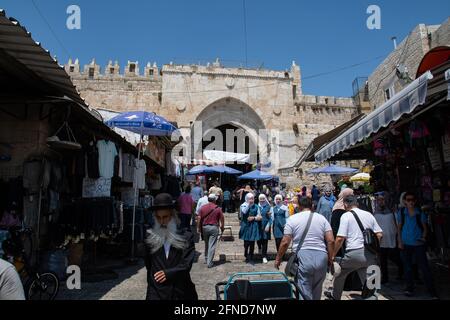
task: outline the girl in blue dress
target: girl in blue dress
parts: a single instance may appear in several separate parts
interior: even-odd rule
[[[282,239],[284,236],[284,230],[287,220],[290,216],[289,211],[287,206],[283,204],[283,198],[280,194],[275,197],[275,205],[273,208],[273,213],[272,217],[273,225],[273,232],[276,243],[277,252],[278,252]]]
[[[260,226],[262,218],[259,208],[254,202],[254,195],[250,192],[246,197],[246,202],[242,204],[240,210],[242,219],[240,231],[239,238],[244,241],[244,246],[246,262],[253,264],[253,260],[254,252],[255,242],[260,240],[261,236],[260,230]]]
[[[271,234],[272,220],[273,210],[265,194],[261,194],[259,197],[259,202],[258,206],[261,213],[262,219],[260,229],[261,238],[258,242],[258,247],[262,254],[263,261],[264,265],[268,263],[267,255],[268,245],[268,241],[271,240]]]

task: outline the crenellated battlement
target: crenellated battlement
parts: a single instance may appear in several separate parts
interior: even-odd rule
[[[128,61],[122,70],[118,62],[113,63],[112,60],[102,69],[100,65],[96,63],[95,59],[92,60],[90,64],[84,65],[82,69],[78,59],[75,60],[69,59],[68,63],[64,66],[67,73],[73,78],[91,80],[103,78],[115,79],[132,78],[136,78],[159,81],[161,77],[160,71],[156,63],[147,62],[142,74],[138,61]]]

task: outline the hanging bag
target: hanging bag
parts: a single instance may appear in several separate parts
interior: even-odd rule
[[[285,270],[285,274],[288,276],[292,277],[296,277],[298,270],[299,267],[298,254],[303,244],[307,234],[309,231],[312,221],[314,215],[311,211],[307,225],[297,247],[296,253],[290,257],[287,263]]]
[[[378,254],[379,252],[380,247],[379,240],[377,236],[373,230],[369,228],[365,229],[361,221],[355,211],[352,210],[351,212],[355,218],[360,228],[363,235],[364,241],[364,245],[366,249],[375,254]]]

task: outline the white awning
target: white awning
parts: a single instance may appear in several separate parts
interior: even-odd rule
[[[382,128],[387,127],[390,123],[399,119],[405,114],[413,112],[416,107],[425,103],[427,95],[428,84],[428,80],[434,79],[432,73],[428,71],[410,84],[383,105],[364,118],[326,145],[315,154],[315,160],[320,163],[329,159],[343,151],[369,137],[371,134],[376,133]]]
[[[185,157],[176,157],[174,160],[178,163],[182,165],[190,165],[195,166],[200,165],[211,166],[222,165],[226,164],[224,162],[207,160],[201,159],[192,159]]]
[[[205,158],[212,161],[228,163],[232,163],[236,162],[243,163],[249,163],[250,161],[250,155],[246,154],[242,154],[226,152],[214,150],[207,150],[209,151],[204,151],[204,154]]]

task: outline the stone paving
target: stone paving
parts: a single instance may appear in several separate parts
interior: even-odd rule
[[[232,275],[239,272],[249,272],[276,271],[273,260],[267,264],[257,263],[253,266],[244,263],[243,246],[241,240],[237,239],[233,242],[220,242],[216,255],[216,266],[209,270],[203,260],[204,242],[196,243],[196,259],[191,272],[200,300],[216,300],[215,284],[228,279]],[[117,279],[94,283],[82,282],[82,290],[68,291],[63,283],[58,299],[63,300],[144,300],[146,293],[146,270],[142,260],[136,266],[124,266],[114,270],[119,275]],[[402,293],[402,284],[398,282],[392,282],[382,288],[377,300],[428,299],[423,286],[418,286],[417,295],[413,298],[407,298]],[[450,283],[448,273],[441,272],[435,281],[439,284],[441,298],[450,300]],[[359,299],[360,292],[344,292],[343,300]],[[332,286],[332,278],[329,274],[324,284],[324,290]],[[275,245],[271,244],[269,251],[274,257],[275,251]],[[228,222],[232,221],[235,217],[228,217]],[[284,270],[285,262],[280,269]]]

